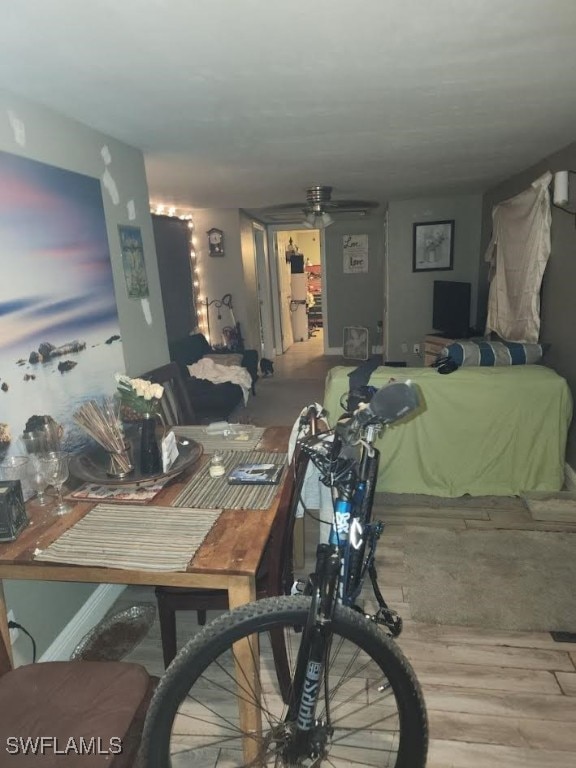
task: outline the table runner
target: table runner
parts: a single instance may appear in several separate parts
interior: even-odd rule
[[[201,444],[205,453],[213,453],[216,451],[231,450],[236,451],[247,451],[255,449],[260,441],[264,432],[264,428],[250,425],[238,425],[239,434],[226,436],[222,434],[215,434],[211,435],[206,433],[206,427],[202,426],[174,426],[173,430],[176,435],[186,438],[195,440]],[[242,431],[247,435],[246,439],[240,439]],[[231,425],[232,428],[237,425]]]
[[[216,508],[223,509],[267,509],[270,505],[274,496],[278,490],[278,484],[270,485],[228,485],[227,476],[232,469],[240,464],[251,463],[271,463],[286,465],[287,455],[284,453],[256,451],[245,452],[227,451],[222,454],[226,473],[222,477],[214,478],[209,477],[209,463],[198,471],[171,504],[176,507],[200,506],[207,509]],[[283,482],[285,468],[279,482]]]
[[[112,504],[99,504],[90,511],[78,522],[44,550],[36,550],[35,559],[41,561],[91,566],[150,571],[184,571],[186,567],[221,513],[221,509],[190,509],[153,506],[120,506]]]

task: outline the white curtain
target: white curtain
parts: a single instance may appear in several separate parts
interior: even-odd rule
[[[490,283],[486,332],[495,331],[503,340],[525,342],[538,342],[540,325],[540,304],[539,295],[542,278],[550,252],[550,229],[551,219],[549,194],[548,190],[552,177],[550,173],[546,173],[523,192],[494,206],[492,213],[493,234],[484,259],[490,263]]]

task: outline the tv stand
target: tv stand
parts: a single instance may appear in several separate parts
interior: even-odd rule
[[[436,359],[444,347],[456,340],[456,339],[440,334],[436,333],[424,336],[424,366],[429,367]]]

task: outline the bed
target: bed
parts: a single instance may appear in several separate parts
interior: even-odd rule
[[[416,416],[387,430],[378,440],[381,458],[377,490],[398,493],[418,493],[448,497],[490,495],[510,496],[532,491],[557,491],[563,487],[566,438],[572,415],[572,398],[567,382],[554,371],[541,365],[520,365],[503,367],[463,367],[447,375],[442,375],[432,368],[404,368],[380,367],[371,375],[370,384],[379,387],[391,379],[411,380],[420,387],[424,403],[422,411]],[[329,422],[333,425],[341,413],[340,399],[348,390],[350,367],[339,366],[329,370],[326,381],[324,405],[328,412]]]

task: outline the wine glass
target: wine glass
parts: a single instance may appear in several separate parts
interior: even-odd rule
[[[28,471],[28,477],[33,489],[36,493],[36,504],[44,506],[49,503],[45,493],[45,490],[49,482],[46,471],[46,467],[42,463],[40,454],[34,453],[29,454]]]
[[[0,480],[11,481],[20,480],[22,489],[23,498],[26,502],[32,493],[30,487],[27,482],[28,478],[28,470],[29,458],[26,456],[13,456],[7,458],[0,463]]]
[[[62,444],[61,438],[62,432],[60,425],[51,422],[47,422],[34,430],[32,434],[40,439],[43,446],[43,450],[50,453],[61,452]]]
[[[51,452],[45,456],[41,456],[39,460],[45,470],[48,483],[56,489],[57,493],[57,503],[55,509],[56,515],[62,515],[70,511],[71,507],[64,503],[62,495],[62,488],[69,475],[69,465],[68,467],[69,458],[68,454],[64,452]]]
[[[28,455],[41,455],[61,450],[61,434],[59,425],[53,425],[47,423],[30,432],[24,432],[21,436],[21,440]]]

